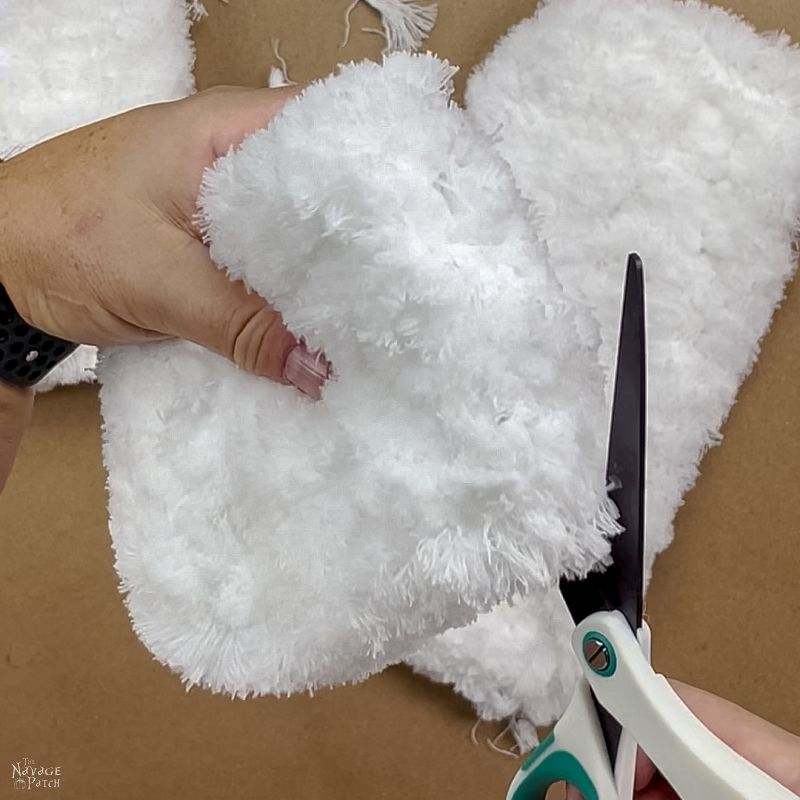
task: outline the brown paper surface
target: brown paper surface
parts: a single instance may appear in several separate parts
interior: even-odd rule
[[[11,764],[24,758],[61,767],[61,788],[36,791],[37,797],[65,800],[224,800],[257,800],[460,797],[478,800],[502,797],[519,761],[488,749],[486,739],[499,733],[500,725],[481,724],[476,747],[471,741],[472,707],[450,691],[397,666],[359,685],[302,696],[235,701],[200,690],[185,692],[178,678],[154,661],[133,633],[119,594],[107,528],[96,387],[84,386],[42,395],[7,490],[0,498],[0,798],[24,796],[12,787]],[[798,540],[800,453],[800,285],[794,281],[763,345],[761,356],[725,426],[723,444],[706,454],[701,476],[677,518],[675,544],[658,560],[647,606],[654,637],[654,665],[660,671],[724,695],[796,733],[800,733]],[[270,40],[278,38],[292,79],[301,83],[328,73],[339,60],[379,56],[381,39],[359,29],[377,24],[376,14],[361,6],[353,12],[353,35],[347,48],[339,49],[346,0],[206,0],[210,16],[195,27],[198,88],[220,83],[262,86],[274,61]],[[533,0],[440,0],[440,19],[427,45],[462,68],[456,82],[459,95],[469,72],[508,27],[532,12]],[[784,28],[800,41],[800,6],[793,0],[735,0],[732,6],[762,30]]]

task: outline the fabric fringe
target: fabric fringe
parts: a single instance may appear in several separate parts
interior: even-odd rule
[[[187,15],[192,24],[201,19],[208,16],[208,11],[200,0],[187,0],[186,7],[187,11]]]
[[[295,81],[291,80],[288,73],[288,67],[285,58],[281,56],[279,51],[280,39],[273,39],[272,42],[273,53],[280,65],[279,67],[271,66],[268,76],[268,88],[278,88],[291,85],[297,85]]]
[[[437,18],[438,10],[437,4],[424,5],[408,0],[364,0],[382,16],[383,31],[377,31],[384,36],[386,43],[383,54],[400,51],[416,51],[421,47],[422,43],[434,26]],[[353,0],[346,10],[345,19],[345,31],[342,48],[349,42],[351,13],[361,0]],[[374,32],[373,29],[363,29],[368,32]]]

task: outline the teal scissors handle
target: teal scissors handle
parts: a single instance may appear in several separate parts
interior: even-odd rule
[[[602,670],[592,666],[586,658],[580,659],[584,674],[569,707],[549,738],[531,754],[513,781],[507,796],[508,800],[544,800],[549,786],[563,779],[578,788],[587,800],[627,800],[631,797],[633,761],[626,759],[624,766],[618,756],[616,777],[610,762],[592,699],[592,693],[634,741],[638,742],[679,796],[685,800],[800,800],[797,796],[733,751],[705,727],[680,700],[665,679],[652,670],[643,642],[634,636],[625,617],[618,611],[593,613],[576,626],[572,641],[573,650],[581,657],[586,639],[604,644],[607,657]]]
[[[548,789],[554,784],[564,781],[576,787],[586,800],[618,800],[618,794],[603,737],[591,697],[590,685],[585,678],[581,678],[569,707],[550,735],[532,752],[515,777],[508,791],[507,800],[545,800]]]

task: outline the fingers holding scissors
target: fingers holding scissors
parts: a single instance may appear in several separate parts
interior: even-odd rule
[[[800,738],[789,733],[733,703],[702,690],[677,681],[670,681],[671,685],[681,699],[709,730],[743,757],[772,777],[791,791],[800,794]],[[673,800],[679,797],[658,772],[648,757],[640,751],[637,760],[635,786],[635,800]],[[581,793],[573,787],[569,787],[566,800],[581,800]]]

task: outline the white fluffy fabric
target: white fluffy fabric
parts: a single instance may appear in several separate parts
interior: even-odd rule
[[[112,533],[120,573],[135,628],[152,652],[191,683],[239,695],[293,691],[362,678],[414,652],[425,637],[461,623],[518,592],[552,585],[560,574],[586,571],[608,552],[606,534],[614,528],[604,491],[604,441],[596,422],[606,415],[595,326],[556,283],[509,171],[490,143],[450,101],[452,67],[431,56],[395,54],[381,66],[365,61],[309,88],[265,130],[257,132],[207,172],[201,196],[202,218],[214,260],[272,302],[295,333],[326,353],[336,371],[319,402],[245,373],[226,360],[189,343],[173,343],[110,350],[100,367]]]
[[[194,91],[192,68],[194,57],[187,9],[180,0],[136,0],[135,4],[113,0],[71,0],[57,3],[50,0],[0,0],[0,158],[9,158],[43,140],[77,127],[143,104],[179,98]],[[92,347],[81,347],[36,387],[40,392],[61,384],[93,379],[97,351]]]
[[[93,382],[96,377],[96,367],[98,355],[97,348],[87,345],[82,345],[67,358],[59,364],[38,383],[34,387],[37,394],[46,392],[59,386],[66,386],[86,382]]]
[[[359,66],[312,88],[267,132],[258,133],[208,176],[203,212],[217,258],[281,308],[297,331],[330,353],[337,373],[320,404],[243,374],[223,360],[183,342],[110,352],[104,371],[105,454],[110,472],[112,528],[118,564],[136,630],[156,655],[192,682],[235,693],[283,691],[355,679],[414,652],[413,665],[470,697],[484,718],[513,718],[521,745],[534,737],[529,724],[558,717],[576,675],[561,596],[545,589],[562,570],[583,570],[605,553],[601,482],[606,418],[602,394],[611,369],[625,254],[637,248],[646,260],[650,343],[649,560],[670,541],[672,517],[706,447],[713,444],[791,272],[800,183],[800,57],[783,36],[762,37],[720,9],[669,0],[552,0],[504,39],[467,85],[468,117],[447,105],[448,67],[430,58],[390,60],[385,68]],[[179,0],[0,1],[0,156],[7,157],[49,136],[140,104],[185,96],[193,89],[187,6]],[[525,587],[531,598],[481,615],[475,624],[426,639]],[[95,354],[84,349],[60,375],[85,378]],[[534,228],[547,236],[551,269]]]
[[[551,262],[569,297],[594,313],[601,326],[600,362],[610,379],[617,333],[621,272],[627,250],[639,250],[645,263],[648,320],[649,386],[647,533],[647,565],[671,541],[674,512],[695,480],[703,452],[720,439],[720,428],[751,365],[797,260],[792,244],[800,210],[800,54],[783,35],[758,36],[747,24],[715,7],[667,0],[551,0],[504,38],[470,80],[465,98],[472,118],[497,140],[497,149],[512,168],[521,192],[538,208]],[[438,679],[453,682],[488,717],[520,716],[544,724],[554,719],[569,696],[575,671],[566,642],[571,628],[556,596],[533,598],[515,609],[502,609],[484,616],[470,629],[448,632],[412,659],[417,668]]]

